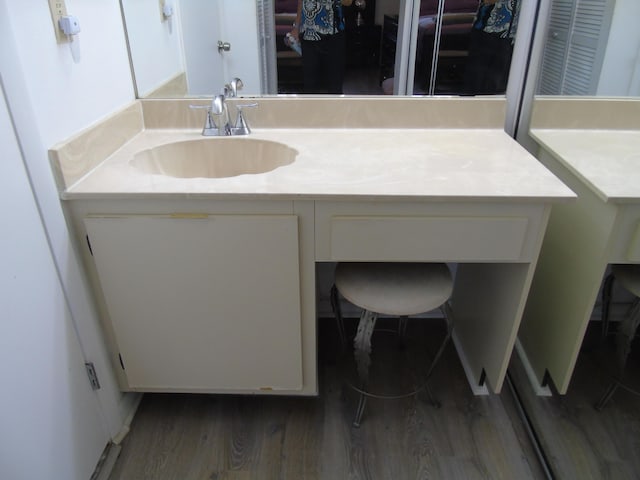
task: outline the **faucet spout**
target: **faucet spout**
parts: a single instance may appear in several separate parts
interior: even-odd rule
[[[236,77],[231,80],[231,81],[229,85],[231,90],[231,97],[237,97],[238,95],[238,91],[243,88],[243,83],[241,79]]]
[[[231,135],[231,128],[229,114],[227,106],[225,99],[225,95],[219,94],[213,98],[211,108],[211,114],[219,119],[215,122],[218,128],[218,135],[223,136]]]
[[[231,125],[231,117],[228,110],[226,99],[237,94],[237,90],[242,87],[242,81],[238,78],[234,78],[230,85],[225,85],[220,94],[213,97],[210,106],[196,105],[191,105],[190,108],[207,109],[207,114],[205,120],[205,124],[202,131],[202,136],[217,136],[248,135],[251,131],[241,110],[246,107],[257,107],[258,103],[244,104],[236,104],[237,112],[236,120],[234,126]]]

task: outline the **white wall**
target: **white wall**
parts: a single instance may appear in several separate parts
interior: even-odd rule
[[[2,321],[0,325],[0,376],[3,386],[0,413],[1,434],[0,441],[0,477],[12,480],[58,478],[83,480],[89,478],[109,437],[104,425],[98,401],[87,380],[82,353],[48,245],[45,233],[28,180],[2,89],[0,84],[0,142],[3,154],[0,169],[3,185],[0,191],[0,202],[5,206],[3,218],[3,233],[0,237],[0,304],[2,308]]]
[[[598,84],[597,95],[602,96],[640,96],[640,28],[638,28],[638,20],[640,16],[640,0],[616,0],[609,38],[602,67],[601,76]]]
[[[68,12],[78,17],[82,30],[80,37],[81,62],[74,63],[67,44],[57,45],[47,2],[0,0],[0,65],[9,109],[13,115],[29,178],[44,225],[50,250],[25,242],[16,242],[11,255],[17,258],[39,258],[49,256],[57,271],[59,283],[49,274],[39,277],[38,295],[30,296],[28,284],[16,284],[16,289],[23,292],[23,301],[45,302],[46,313],[26,309],[18,314],[31,319],[30,331],[43,333],[26,341],[23,331],[9,322],[8,328],[13,338],[20,338],[33,363],[65,369],[65,364],[56,365],[54,359],[76,357],[77,350],[62,332],[67,331],[70,318],[80,340],[81,357],[96,364],[102,385],[96,396],[107,434],[113,436],[118,433],[133,401],[132,395],[123,395],[118,391],[83,274],[73,248],[48,161],[47,148],[133,102],[134,96],[118,2],[111,0],[66,0]],[[69,415],[69,407],[79,413],[94,408],[74,394],[75,388],[64,375],[49,378],[50,398],[74,398],[73,404],[50,403],[47,415],[56,421],[43,422],[35,407],[25,403],[26,413],[23,428],[49,439],[57,439],[63,432],[75,429]],[[19,215],[13,220],[12,229],[29,231],[33,218]],[[0,348],[0,363],[15,365],[11,352]],[[3,395],[23,387],[12,379],[12,383],[3,383]],[[16,209],[21,200],[14,198],[2,202],[8,210]],[[3,428],[0,442],[10,442],[14,433]],[[2,188],[7,189],[16,179],[2,176]],[[79,466],[88,460],[95,464],[96,459],[67,458]],[[31,451],[32,462],[46,461],[52,457],[38,458],[39,452]],[[67,309],[63,308],[60,287],[66,297]],[[36,475],[30,478],[73,478]],[[54,338],[47,335],[53,329],[60,334]],[[79,438],[80,444],[89,439]],[[66,452],[73,456],[79,452]]]
[[[174,14],[169,20],[160,15],[159,0],[124,0],[122,3],[126,18],[127,32],[130,42],[131,54],[135,68],[135,76],[139,96],[144,97],[185,70],[182,49],[181,39],[179,1],[173,0]]]

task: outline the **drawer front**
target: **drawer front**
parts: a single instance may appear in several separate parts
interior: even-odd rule
[[[339,261],[467,261],[471,262],[498,261],[517,261],[522,258],[528,227],[528,217],[406,216],[337,216],[330,217],[329,250],[330,258],[322,260]]]

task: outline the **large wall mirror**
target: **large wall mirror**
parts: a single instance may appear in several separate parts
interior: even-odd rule
[[[245,95],[303,93],[301,58],[285,44],[284,39],[295,19],[296,0],[120,0],[126,29],[134,78],[138,97],[175,97],[212,95],[233,77],[243,78]],[[351,0],[344,8],[346,45],[346,70],[343,92],[350,95],[389,94],[453,94],[504,93],[503,82],[494,80],[508,75],[510,49],[508,42],[502,42],[506,51],[497,56],[498,64],[487,60],[470,65],[479,49],[473,24],[481,2],[477,0]],[[498,0],[509,5],[517,13],[506,36],[518,38],[520,63],[526,63],[531,37],[528,25],[518,28],[518,15],[539,16],[530,22],[537,29],[532,64],[515,72],[527,76],[528,99],[538,95],[573,95],[640,96],[640,31],[632,24],[640,14],[640,1],[630,0]],[[494,86],[483,91],[476,86],[465,85],[465,79],[479,76],[468,73],[479,64],[492,74]]]
[[[284,42],[295,20],[298,0],[120,0],[127,34],[132,66],[138,97],[174,97],[212,95],[232,77],[243,79],[245,95],[304,93],[301,57]],[[350,95],[405,94],[505,94],[520,4],[533,0],[499,0],[490,19],[491,11],[484,12],[485,25],[473,27],[480,4],[478,0],[334,0],[343,5],[346,66],[342,93]],[[484,45],[480,31],[485,27],[493,33],[485,36],[493,42]],[[470,79],[486,78],[484,83],[468,84]]]
[[[640,31],[634,23],[640,14],[640,3],[636,0],[553,0],[545,4],[546,26],[542,40],[542,55],[536,93],[544,95],[635,96],[640,95]]]
[[[563,96],[634,98],[640,97],[640,30],[633,24],[640,15],[640,3],[636,0],[538,0],[538,18],[521,110],[517,139],[531,150],[537,148],[528,133],[532,112],[543,104],[545,98]]]

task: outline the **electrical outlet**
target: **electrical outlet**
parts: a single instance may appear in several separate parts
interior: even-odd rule
[[[58,23],[60,18],[67,15],[67,10],[66,5],[64,0],[49,0],[49,5],[53,23],[54,31],[56,35],[57,43],[65,43],[69,41],[67,37],[60,28]]]
[[[166,21],[167,19],[164,14],[164,5],[165,7],[166,0],[159,0],[159,10],[161,21],[162,22]]]
[[[171,0],[159,0],[160,11],[161,17],[161,21],[165,21],[170,20],[173,15],[174,11],[174,2]]]

